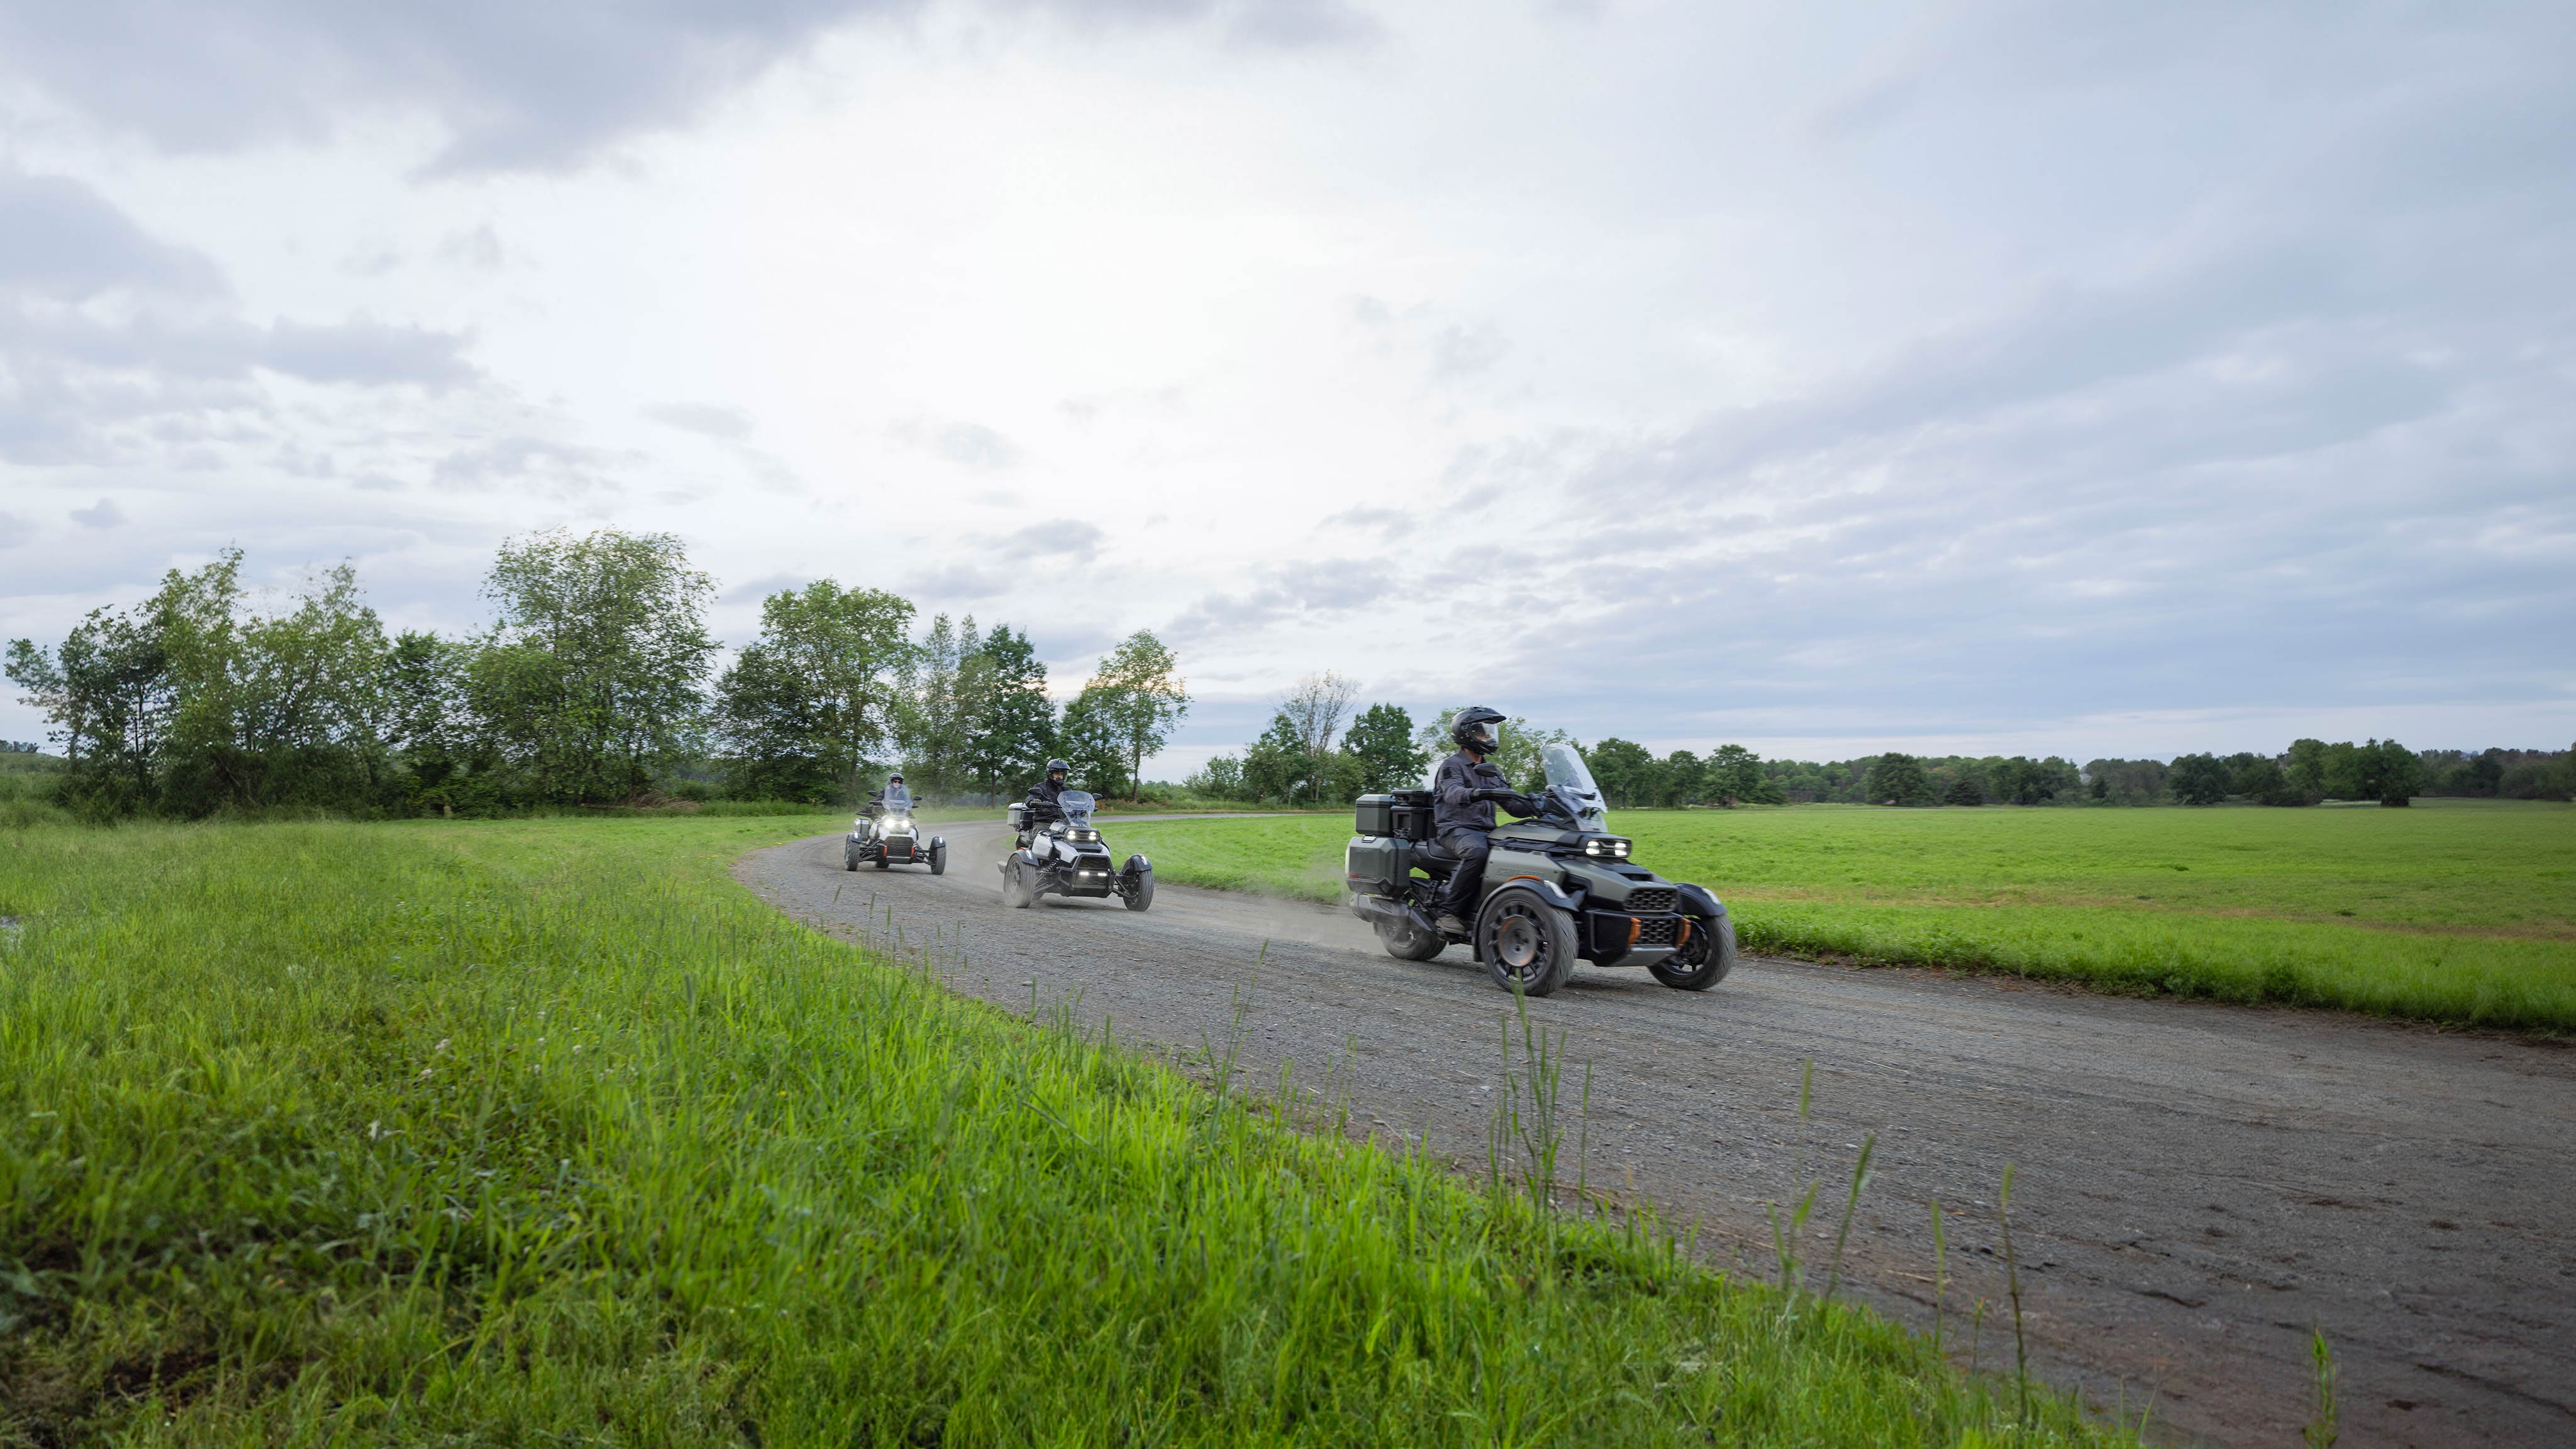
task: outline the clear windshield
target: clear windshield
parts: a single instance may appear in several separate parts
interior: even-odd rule
[[[1578,816],[1586,828],[1597,830],[1606,829],[1606,813],[1600,791],[1583,758],[1570,744],[1551,741],[1542,748],[1542,756],[1547,784],[1553,789],[1561,788],[1575,796]]]
[[[1058,804],[1071,826],[1087,828],[1091,826],[1094,806],[1094,797],[1088,793],[1076,790],[1065,790],[1058,798]]]
[[[912,807],[912,801],[905,786],[899,783],[889,783],[883,793],[882,802],[887,811],[908,812]]]

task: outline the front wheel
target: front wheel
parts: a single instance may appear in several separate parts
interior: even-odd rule
[[[1660,983],[1678,990],[1705,991],[1729,975],[1737,957],[1737,944],[1731,916],[1721,915],[1713,921],[1703,917],[1685,916],[1690,936],[1673,955],[1649,964],[1648,970]]]
[[[1473,935],[1478,957],[1498,985],[1536,998],[1550,995],[1570,977],[1576,957],[1576,926],[1571,914],[1554,906],[1530,889],[1515,886],[1496,892],[1479,913]]]
[[[1448,944],[1437,932],[1423,932],[1408,922],[1379,920],[1372,923],[1376,934],[1387,954],[1397,959],[1412,961],[1426,961],[1439,956]]]
[[[943,875],[947,861],[947,852],[944,840],[934,838],[929,853],[929,870],[934,876]]]
[[[1144,912],[1150,908],[1154,895],[1154,878],[1149,870],[1135,875],[1129,887],[1123,894],[1126,908],[1134,912]]]
[[[858,867],[858,855],[855,847],[845,847],[845,870],[854,872]]]

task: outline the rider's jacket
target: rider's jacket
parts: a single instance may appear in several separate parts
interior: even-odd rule
[[[1434,835],[1444,837],[1453,831],[1491,832],[1495,824],[1495,807],[1492,802],[1472,800],[1472,792],[1480,789],[1509,790],[1511,784],[1495,764],[1477,761],[1463,749],[1442,761],[1434,777]]]
[[[1042,780],[1029,791],[1026,803],[1028,817],[1032,823],[1046,823],[1064,818],[1058,798],[1068,786],[1049,780]]]

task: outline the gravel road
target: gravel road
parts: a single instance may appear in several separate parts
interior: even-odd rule
[[[2339,1356],[2345,1444],[2576,1444],[2576,1052],[2556,1045],[2298,1012],[2094,996],[2012,980],[1749,959],[1709,994],[1675,993],[1640,972],[1584,969],[1532,1012],[1590,1072],[1588,1180],[1650,1197],[1669,1222],[1697,1223],[1710,1256],[1766,1277],[1774,1270],[1766,1208],[1819,1176],[1818,1273],[1863,1134],[1877,1133],[1876,1158],[1843,1270],[1868,1302],[1926,1328],[1933,1317],[1931,1200],[1941,1201],[1949,1240],[1948,1339],[1964,1344],[1981,1297],[1980,1363],[2009,1368],[2014,1348],[1994,1206],[2005,1164],[2015,1164],[2010,1217],[2034,1370],[2106,1404],[2152,1405],[2155,1438],[2177,1442],[2295,1445],[2313,1402],[2308,1330],[2320,1325]],[[1224,1039],[1241,999],[1242,1069],[1252,1083],[1333,1081],[1359,1130],[1405,1135],[1481,1167],[1502,1067],[1501,1029],[1511,1007],[1460,946],[1427,964],[1387,958],[1364,926],[1339,910],[1163,885],[1148,915],[1103,900],[1003,910],[994,869],[1009,843],[999,824],[948,825],[950,872],[842,870],[839,836],[809,839],[747,856],[736,872],[745,885],[789,914],[842,935],[889,922],[946,944],[953,988],[1020,1011],[1069,999],[1122,1038],[1187,1052]],[[1795,1112],[1801,1061],[1814,1059],[1813,1115],[1802,1131]]]

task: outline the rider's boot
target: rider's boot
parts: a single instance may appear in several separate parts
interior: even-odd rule
[[[1443,935],[1452,939],[1464,939],[1468,933],[1465,923],[1456,914],[1444,913],[1435,920],[1435,928]]]

